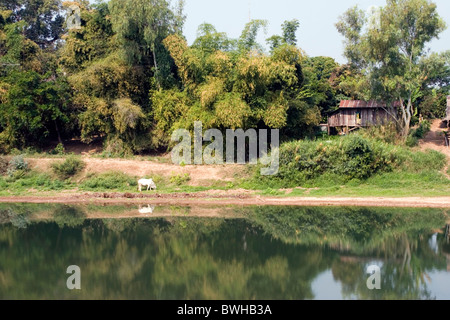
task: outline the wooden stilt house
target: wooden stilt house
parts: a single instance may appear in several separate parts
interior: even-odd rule
[[[376,125],[384,124],[394,120],[393,114],[389,112],[385,104],[374,101],[369,101],[369,102],[358,100],[342,100],[338,110],[329,115],[328,122],[329,135],[333,130],[340,134],[345,134],[355,129],[365,127]],[[396,113],[396,109],[394,107],[393,112]]]

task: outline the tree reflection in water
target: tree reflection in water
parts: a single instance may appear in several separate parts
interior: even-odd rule
[[[433,299],[435,295],[429,285],[435,271],[449,271],[449,232],[447,212],[443,210],[405,209],[262,207],[231,208],[240,214],[240,218],[190,218],[197,208],[169,208],[175,213],[163,218],[122,218],[94,219],[98,212],[126,212],[127,207],[99,207],[2,205],[0,209],[0,298],[27,299],[297,299],[315,299],[313,283],[321,273],[331,270],[334,280],[340,282],[342,298],[375,299]],[[82,291],[68,291],[65,286],[67,265],[79,265],[82,271]],[[381,265],[382,290],[367,290],[367,267],[375,262]],[[153,214],[157,216],[161,208],[155,207]],[[214,207],[214,213],[223,209]]]

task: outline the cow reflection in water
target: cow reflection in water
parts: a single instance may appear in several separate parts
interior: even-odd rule
[[[147,206],[140,206],[139,208],[139,212],[140,214],[144,214],[149,215],[147,214],[152,214],[155,208],[155,205],[149,205]]]

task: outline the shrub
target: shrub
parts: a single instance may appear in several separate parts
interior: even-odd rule
[[[10,177],[20,177],[24,175],[25,173],[29,171],[29,166],[27,161],[25,161],[24,156],[20,155],[12,158],[12,159],[9,163],[8,169],[7,172]]]
[[[410,134],[407,138],[405,144],[407,146],[411,148],[417,146],[419,142],[419,139],[413,135]]]
[[[21,155],[13,157],[13,158],[9,163],[10,169],[15,170],[23,170],[25,171],[29,169],[28,162],[25,161],[23,156]]]
[[[272,186],[277,185],[274,181],[280,181],[282,186],[287,187],[302,185],[310,185],[323,184],[326,179],[334,182],[345,183],[353,179],[358,180],[366,179],[379,172],[386,172],[391,171],[404,161],[408,156],[398,153],[398,147],[373,139],[369,139],[359,134],[355,134],[338,139],[325,141],[298,141],[285,143],[280,148],[280,166],[278,176],[260,177],[258,166],[256,179]]]
[[[176,175],[172,174],[172,175],[170,178],[170,183],[174,184],[178,186],[180,186],[190,181],[191,179],[189,174],[187,173],[183,174]]]
[[[39,190],[45,191],[50,190],[60,190],[71,187],[69,183],[59,180],[52,178],[49,174],[36,172],[37,171],[30,171],[24,175],[20,177],[9,177],[4,180],[7,185],[7,188],[13,191],[24,191],[28,188],[35,188]]]
[[[424,120],[420,125],[416,132],[417,137],[421,139],[422,139],[430,132],[431,128],[431,124],[428,120]]]
[[[65,149],[63,144],[61,143],[59,143],[50,153],[50,154],[57,155],[64,155],[65,153]]]
[[[417,129],[412,129],[406,140],[406,145],[409,147],[413,147],[418,145],[419,139],[423,139],[428,133],[431,129],[431,124],[429,121],[425,120],[420,125]]]
[[[53,173],[57,175],[58,177],[62,179],[66,179],[75,175],[85,168],[85,162],[80,159],[76,157],[72,156],[69,156],[65,161],[61,162],[55,162],[51,164],[51,166]]]
[[[392,122],[385,125],[372,126],[361,130],[360,131],[363,136],[368,139],[382,141],[388,143],[394,144],[398,144],[402,142],[402,138],[397,128],[395,123]]]

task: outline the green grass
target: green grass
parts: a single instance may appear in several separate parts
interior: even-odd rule
[[[275,186],[271,187],[254,185],[248,182],[231,184],[226,187],[199,186],[179,185],[163,180],[157,183],[158,191],[144,192],[144,194],[151,194],[160,193],[164,194],[177,193],[194,193],[213,189],[226,190],[238,188],[243,188],[254,190],[259,194],[265,196],[271,196],[290,197],[294,196],[317,197],[333,196],[350,197],[406,197],[421,196],[425,197],[448,196],[450,192],[450,181],[441,173],[434,171],[415,173],[398,171],[378,174],[364,181],[354,180],[341,184],[337,180],[317,181],[309,186],[304,186],[300,189],[294,188],[292,192],[288,194],[282,190],[282,186]],[[137,178],[120,173],[112,172],[90,176],[79,184],[66,180],[62,181],[54,178],[47,174],[32,171],[20,179],[14,179],[7,177],[0,177],[0,196],[23,195],[37,195],[41,194],[54,195],[66,190],[72,190],[76,188],[83,192],[122,192],[137,193]]]
[[[334,137],[327,140],[292,142],[283,145],[281,151],[282,157],[280,163],[280,175],[275,177],[262,177],[258,175],[260,167],[248,166],[245,173],[236,174],[233,181],[203,181],[203,186],[192,186],[189,174],[180,174],[172,173],[166,177],[148,172],[147,176],[152,178],[157,186],[157,191],[144,191],[145,194],[194,193],[213,189],[226,190],[242,188],[252,190],[262,195],[286,197],[295,196],[315,197],[334,196],[363,197],[376,197],[448,196],[450,192],[450,180],[443,173],[450,174],[450,167],[445,172],[446,160],[445,154],[430,150],[423,152],[402,146],[387,143],[365,137],[339,138]],[[81,192],[111,192],[138,193],[137,181],[139,177],[119,172],[107,172],[99,174],[77,175],[77,182],[72,178],[64,180],[67,175],[62,175],[58,178],[51,174],[33,170],[20,172],[11,176],[0,176],[0,196],[23,195],[54,195],[66,190],[77,190]],[[136,156],[132,159],[159,161],[166,162],[168,158],[158,157],[153,158]],[[68,155],[56,156],[65,159],[67,164],[71,164],[73,156]],[[72,175],[74,166],[70,165],[68,169],[64,167],[63,173],[69,170]],[[281,189],[292,188],[292,192],[288,194]]]
[[[4,196],[13,195],[29,195],[31,189],[37,192],[60,191],[72,189],[76,186],[69,181],[64,181],[57,179],[52,178],[51,176],[45,173],[40,173],[35,171],[31,171],[19,178],[9,177],[0,177],[0,195]]]
[[[280,168],[278,176],[268,176],[264,177],[259,175],[259,167],[255,168],[252,178],[240,182],[240,187],[245,189],[258,190],[261,195],[284,196],[357,196],[361,197],[374,196],[394,197],[415,196],[446,196],[450,194],[450,180],[443,174],[447,161],[445,154],[430,150],[422,152],[400,145],[391,144],[375,139],[354,134],[350,136],[337,139],[310,141],[297,141],[283,144],[280,149]],[[278,189],[294,188],[293,192],[288,194]]]
[[[432,171],[418,173],[398,172],[385,173],[376,175],[364,181],[351,181],[345,184],[336,184],[329,180],[328,185],[324,184],[314,187],[298,189],[294,188],[292,193],[288,194],[278,189],[268,188],[259,192],[259,194],[264,195],[288,197],[298,196],[313,197],[327,197],[331,196],[348,197],[429,197],[449,196],[450,192],[450,180],[446,178],[442,173]]]
[[[119,172],[111,172],[113,171],[99,174],[92,174],[87,177],[80,185],[80,189],[87,191],[102,191],[131,192],[137,190],[137,177],[133,177],[123,173]]]

